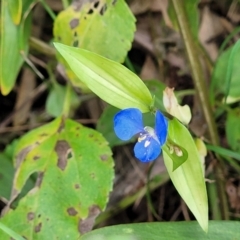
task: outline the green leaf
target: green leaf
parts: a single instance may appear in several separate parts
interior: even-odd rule
[[[22,0],[8,0],[9,2],[9,9],[12,20],[16,26],[17,25],[19,24],[21,20],[22,10]]]
[[[97,125],[96,129],[103,134],[103,135],[109,143],[110,147],[126,144],[127,143],[119,139],[116,135],[114,131],[114,128],[113,119],[116,113],[119,112],[119,109],[112,106],[107,106],[104,110],[102,114],[97,123]],[[133,138],[132,141],[134,140]]]
[[[54,23],[54,31],[55,41],[71,46],[84,48],[85,49],[91,51],[115,61],[119,62],[123,62],[129,49],[131,48],[131,43],[134,37],[135,25],[135,18],[124,0],[112,1],[114,0],[99,0],[97,1],[89,1],[82,6],[81,7],[74,3],[59,14]]]
[[[222,94],[227,97],[227,102],[230,103],[235,102],[240,100],[240,96],[239,79],[240,71],[238,62],[240,61],[240,41],[239,41],[232,47],[231,47],[222,53],[217,60],[213,73],[212,79],[211,82],[211,92],[212,98],[216,97],[217,95]]]
[[[57,83],[54,83],[52,89],[51,89],[46,101],[46,110],[48,114],[54,117],[58,117],[62,115],[65,98],[67,89],[66,86],[63,86]],[[71,95],[71,112],[72,112],[79,106],[80,102],[77,96],[77,95],[71,87],[70,93]]]
[[[227,114],[226,129],[226,134],[228,143],[232,149],[238,152],[240,152],[240,145],[239,147],[240,139],[240,120],[239,122],[240,114],[240,109],[238,108],[228,112]]]
[[[165,108],[163,104],[163,91],[165,90],[166,86],[166,85],[158,80],[148,80],[144,82],[148,88],[150,92],[154,98],[154,106],[158,109],[162,111],[165,111]]]
[[[101,228],[88,233],[81,238],[81,240],[167,240],[184,240],[188,239],[201,240],[211,240],[215,239],[220,240],[227,240],[240,239],[240,223],[237,221],[210,221],[209,226],[209,230],[207,234],[202,231],[199,227],[197,222],[161,222],[147,223],[129,224],[125,224],[107,227]]]
[[[10,13],[9,4],[9,0],[1,0],[1,12],[0,16],[1,16],[0,22],[5,24],[1,24],[0,60],[0,87],[2,95],[7,95],[12,89],[15,83],[17,76],[22,65],[24,61],[23,55],[27,55],[28,49],[28,38],[30,34],[30,30],[31,16],[27,14],[21,19],[21,24],[17,25],[13,22]],[[27,13],[32,6],[31,5],[32,1],[25,1],[23,4],[23,14]]]
[[[11,160],[6,154],[2,153],[0,153],[0,165],[1,163],[0,172],[0,196],[5,198],[6,199],[10,199],[12,181],[14,174],[14,170],[12,162],[12,158]]]
[[[0,222],[0,229],[10,236],[16,240],[25,240],[25,238],[24,238],[16,233],[17,232],[12,231],[12,229],[8,228],[8,227]]]
[[[188,130],[178,120],[174,119],[169,121],[169,126],[168,133],[169,138],[175,143],[187,150],[188,155],[188,159],[180,166],[174,171],[172,171],[173,167],[173,162],[171,158],[168,153],[164,149],[163,153],[164,161],[171,179],[176,189],[196,218],[203,230],[207,232],[208,226],[208,205],[206,187],[200,157],[195,144]]]
[[[72,70],[85,85],[101,98],[110,104],[118,108],[123,109],[133,107],[140,109],[143,112],[148,112],[152,104],[152,97],[148,89],[139,77],[122,65],[118,63],[86,50],[77,48],[70,47],[59,43],[54,43],[56,48],[65,59],[68,63]]]
[[[27,180],[32,173],[38,172],[38,179],[35,186],[19,203],[15,210],[11,210],[2,218],[1,222],[28,239],[77,239],[84,233],[90,230],[93,226],[95,217],[105,208],[109,193],[112,188],[113,176],[113,161],[111,157],[111,151],[103,137],[97,132],[69,119],[63,120],[59,118],[44,126],[34,130],[25,135],[20,141],[16,150],[16,166],[17,168],[14,180],[12,201],[22,189]],[[6,235],[0,231],[0,239],[7,239]]]
[[[65,44],[69,46],[79,47],[96,53],[112,60],[123,63],[128,51],[131,47],[131,42],[133,41],[135,28],[135,18],[124,0],[113,1],[113,0],[96,0],[94,1],[85,1],[83,5],[75,2],[70,6],[58,15],[54,23],[54,35],[55,41]],[[89,91],[83,83],[79,81],[78,76],[76,76],[61,55],[57,54],[57,57],[60,63],[64,65],[66,73],[71,80],[74,81],[76,86],[80,87],[83,92],[87,92]]]

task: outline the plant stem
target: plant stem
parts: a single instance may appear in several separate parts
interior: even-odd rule
[[[54,48],[42,41],[36,38],[32,37],[30,37],[29,42],[30,47],[35,50],[50,57],[55,57],[56,52]]]
[[[197,46],[195,42],[194,44],[194,39],[189,26],[184,7],[184,3],[183,0],[172,0],[179,26],[181,31],[189,61],[190,66],[192,71],[193,79],[198,96],[201,104],[208,128],[209,133],[211,141],[215,145],[219,145],[219,139],[217,130],[209,100],[208,92],[206,83],[200,61],[198,57]],[[216,165],[215,171],[215,175],[219,199],[219,209],[221,209],[221,219],[229,219],[228,212],[228,208],[227,201],[224,184],[223,166],[223,162],[219,159],[219,164]]]
[[[69,115],[71,103],[71,95],[72,87],[70,83],[68,81],[66,87],[67,87],[66,92],[65,98],[64,101],[63,110],[62,114],[66,119]]]
[[[43,6],[49,15],[52,19],[54,21],[56,18],[56,16],[52,9],[51,9],[45,1],[46,0],[41,0],[41,2]]]
[[[68,0],[62,0],[63,8],[66,9],[69,5],[69,4]]]

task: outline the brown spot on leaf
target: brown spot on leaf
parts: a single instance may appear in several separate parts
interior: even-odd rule
[[[99,4],[99,1],[96,1],[93,6],[94,8],[98,8]]]
[[[115,5],[117,2],[117,0],[113,0],[112,3],[112,5]]]
[[[31,212],[30,211],[27,215],[27,219],[30,221],[34,219],[35,217],[35,213]]]
[[[3,174],[0,173],[0,181],[3,177]]]
[[[66,140],[60,140],[62,141],[57,141],[55,148],[55,150],[58,156],[58,160],[57,165],[61,170],[64,170],[65,169],[67,165],[67,161],[68,159],[67,157],[69,153],[70,150],[71,152],[71,149],[69,145]]]
[[[89,208],[89,213],[87,218],[83,220],[81,219],[79,220],[78,229],[81,235],[82,234],[83,234],[90,231],[93,227],[95,219],[100,213],[101,211],[99,207],[95,205],[94,205]]]
[[[82,2],[84,1],[73,1],[72,4],[73,9],[75,12],[79,12],[83,4]]]
[[[35,226],[34,231],[37,233],[41,231],[42,223],[39,223],[39,224]]]
[[[44,172],[40,172],[39,171],[38,176],[35,186],[38,186],[40,189],[44,175]]]
[[[67,209],[67,211],[70,216],[73,216],[77,215],[78,212],[74,209],[76,208],[71,207]]]
[[[93,9],[88,9],[90,10],[86,13],[88,14],[92,14],[94,12]]]
[[[79,125],[77,128],[76,126],[76,130],[79,130],[80,129]]]
[[[26,157],[29,152],[38,144],[36,143],[32,145],[31,145],[27,147],[26,147],[19,152],[16,157],[16,168],[18,168]]]
[[[75,189],[80,189],[80,185],[79,184],[75,184],[74,188],[75,186]]]
[[[39,137],[44,137],[49,135],[47,133],[43,133],[39,135],[41,136]]]
[[[65,123],[65,119],[63,117],[60,124],[60,125],[57,131],[58,133],[62,133],[61,132],[64,128]]]
[[[37,155],[36,154],[33,158],[34,161],[35,159],[35,161],[39,159],[41,157]]]
[[[79,41],[78,40],[74,40],[73,45],[73,47],[78,47],[79,43]]]
[[[103,15],[104,15],[105,11],[106,13],[107,8],[107,4],[105,3],[102,7],[100,11],[100,14]]]
[[[95,179],[95,174],[93,173],[91,173],[90,176],[92,179]]]
[[[108,155],[104,154],[100,156],[100,157],[102,161],[106,161],[108,159]]]
[[[77,18],[73,18],[75,19],[72,19],[69,23],[71,29],[72,29],[76,28],[79,24],[79,19]]]
[[[91,134],[87,135],[91,138],[93,137],[93,134]]]

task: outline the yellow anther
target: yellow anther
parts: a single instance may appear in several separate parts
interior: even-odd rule
[[[138,142],[140,142],[144,140],[144,138],[145,140],[147,136],[145,135],[140,136],[138,138]]]

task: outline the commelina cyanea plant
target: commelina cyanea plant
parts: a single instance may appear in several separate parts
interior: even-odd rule
[[[136,108],[130,108],[119,111],[115,116],[114,119],[114,130],[117,136],[122,140],[127,140],[131,139],[134,135],[139,134],[138,141],[134,148],[135,157],[139,159],[140,161],[144,162],[148,162],[154,160],[159,156],[161,152],[161,148],[166,141],[167,136],[168,122],[167,120],[161,112],[157,110],[155,116],[155,127],[153,128],[148,126],[144,127],[143,125],[142,114],[140,110]]]

